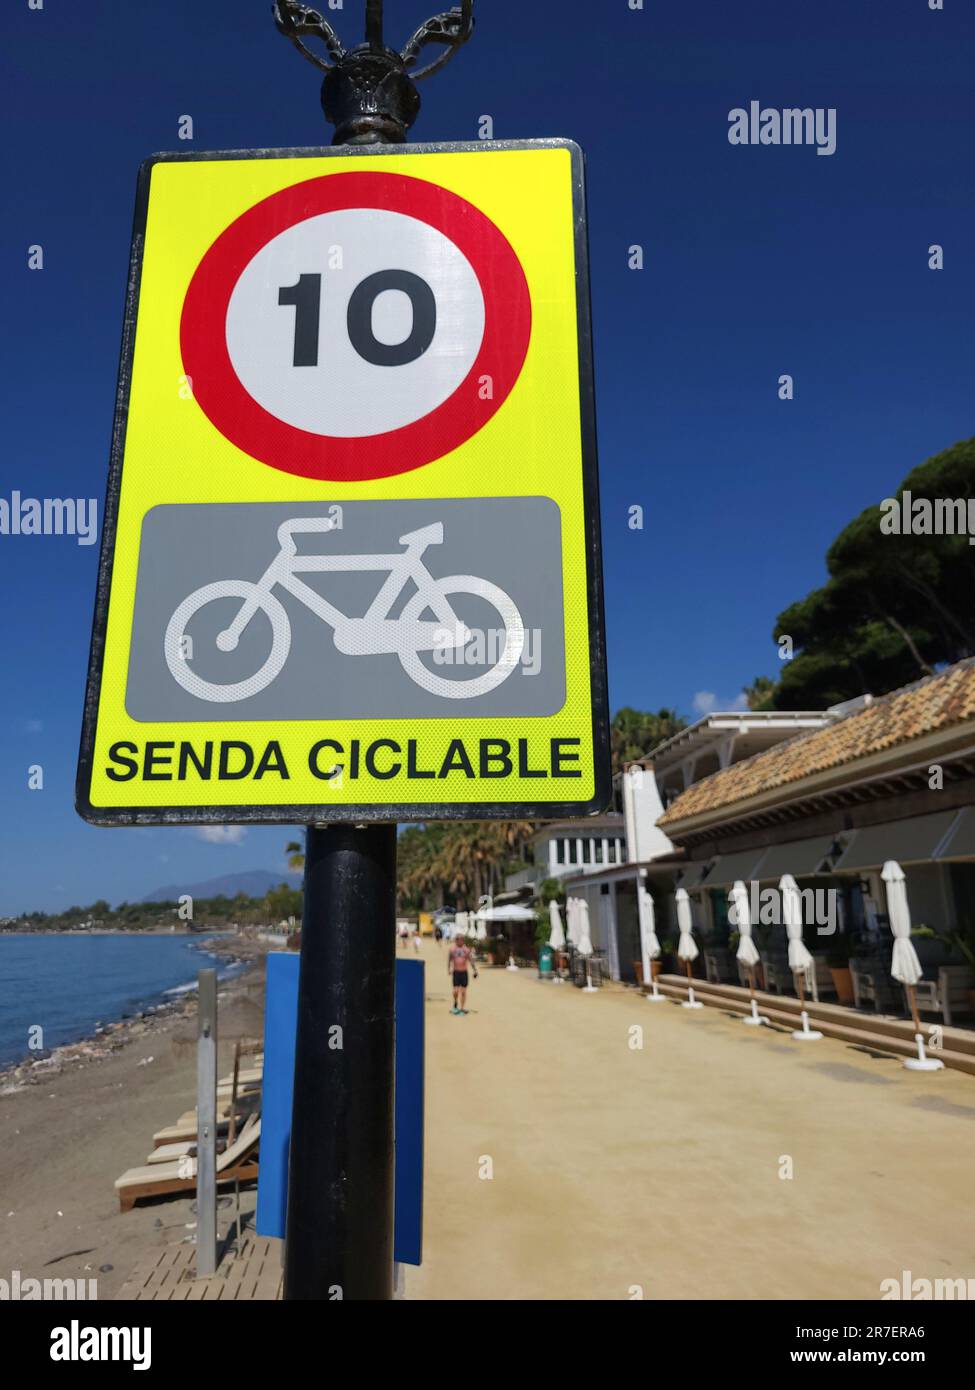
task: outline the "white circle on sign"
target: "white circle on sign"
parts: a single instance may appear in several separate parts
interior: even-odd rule
[[[311,217],[288,228],[264,245],[243,270],[232,292],[226,316],[226,343],[233,368],[248,393],[270,414],[295,427],[327,437],[360,437],[392,431],[419,420],[447,400],[466,377],[478,355],[484,333],[485,309],[481,286],[469,261],[450,239],[429,224],[403,214],[380,209],[345,209]],[[375,282],[376,294],[366,293],[368,336],[375,348],[370,357],[412,340],[419,355],[393,366],[366,359],[353,343],[349,330],[349,301],[362,282],[391,271],[403,273],[421,294],[418,301],[408,290]],[[310,296],[295,304],[301,277],[320,277],[317,325],[309,311]],[[417,302],[430,299],[412,277],[428,285],[435,308],[435,323],[422,308],[416,324]]]

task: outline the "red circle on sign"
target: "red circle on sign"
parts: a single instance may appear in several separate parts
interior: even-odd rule
[[[531,300],[523,269],[507,238],[476,206],[447,189],[410,176],[379,172],[350,172],[318,177],[279,191],[247,210],[219,236],[200,261],[185,295],[180,326],[181,357],[196,401],[218,431],[244,452],[277,469],[310,478],[353,481],[391,476],[413,470],[452,451],[482,428],[505,401],[522,370],[531,332]],[[321,435],[295,426],[270,413],[245,389],[233,366],[227,346],[226,319],[232,293],[244,269],[267,242],[297,223],[321,214],[351,208],[393,211],[427,223],[452,241],[471,265],[481,289],[486,317],[480,349],[466,377],[445,401],[417,420],[385,433],[353,437]],[[481,399],[479,385],[481,377],[491,378],[491,399]]]

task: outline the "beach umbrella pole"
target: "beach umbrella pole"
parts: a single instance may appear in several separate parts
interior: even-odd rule
[[[922,1032],[917,1006],[916,997],[916,987],[912,985],[906,987],[912,1016],[913,1023],[916,1035]]]
[[[755,992],[755,980],[754,967],[749,967],[750,1003],[750,1013],[742,1018],[744,1023],[751,1026],[761,1026],[769,1023],[768,1018],[759,1014]]]
[[[686,973],[688,981],[688,999],[682,1003],[682,1007],[690,1009],[699,1009],[703,1007],[701,1003],[695,999],[693,984],[692,966],[690,960],[685,960]]]
[[[804,1041],[821,1040],[824,1035],[820,1032],[809,1028],[809,1016],[805,1007],[804,990],[804,971],[794,971],[801,1009],[802,1028],[791,1033],[794,1039]]]
[[[914,986],[906,986],[915,1030],[915,1040],[917,1048],[917,1058],[905,1058],[902,1065],[908,1070],[929,1072],[943,1069],[944,1063],[939,1059],[931,1058],[927,1055],[916,1003],[916,991]]]
[[[645,941],[641,939],[643,983],[645,987],[649,980],[650,988],[650,994],[644,993],[643,997],[650,1002],[661,1002],[663,998],[660,994],[654,974],[653,965],[654,964]]]

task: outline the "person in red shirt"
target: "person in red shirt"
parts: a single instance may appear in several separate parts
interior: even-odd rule
[[[451,1012],[456,1015],[467,1015],[466,997],[469,980],[469,969],[477,977],[473,950],[467,946],[462,938],[454,938],[448,953],[447,970],[452,977],[453,993],[453,1006]]]

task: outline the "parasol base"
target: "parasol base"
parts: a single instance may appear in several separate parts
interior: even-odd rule
[[[644,997],[648,1002],[665,1002],[665,996],[661,995],[655,981],[652,987],[652,992],[649,994],[645,994]]]
[[[803,1026],[802,1029],[793,1031],[792,1036],[795,1040],[805,1041],[820,1040],[825,1036],[820,1032],[809,1028],[809,1021],[807,1012],[803,1009],[801,1016]]]
[[[759,1015],[757,1005],[757,1001],[751,1000],[751,1013],[741,1018],[742,1023],[752,1026],[758,1026],[767,1025],[769,1021],[768,1017]]]
[[[923,1035],[919,1033],[915,1037],[919,1055],[915,1058],[906,1058],[903,1062],[904,1068],[914,1071],[931,1072],[943,1069],[945,1065],[942,1061],[928,1057],[925,1049]]]
[[[511,957],[505,967],[508,971],[512,971],[517,972],[519,968]]]
[[[704,1007],[700,1002],[695,999],[693,987],[688,987],[688,999],[682,1002],[681,1007],[688,1009],[700,1009]]]

